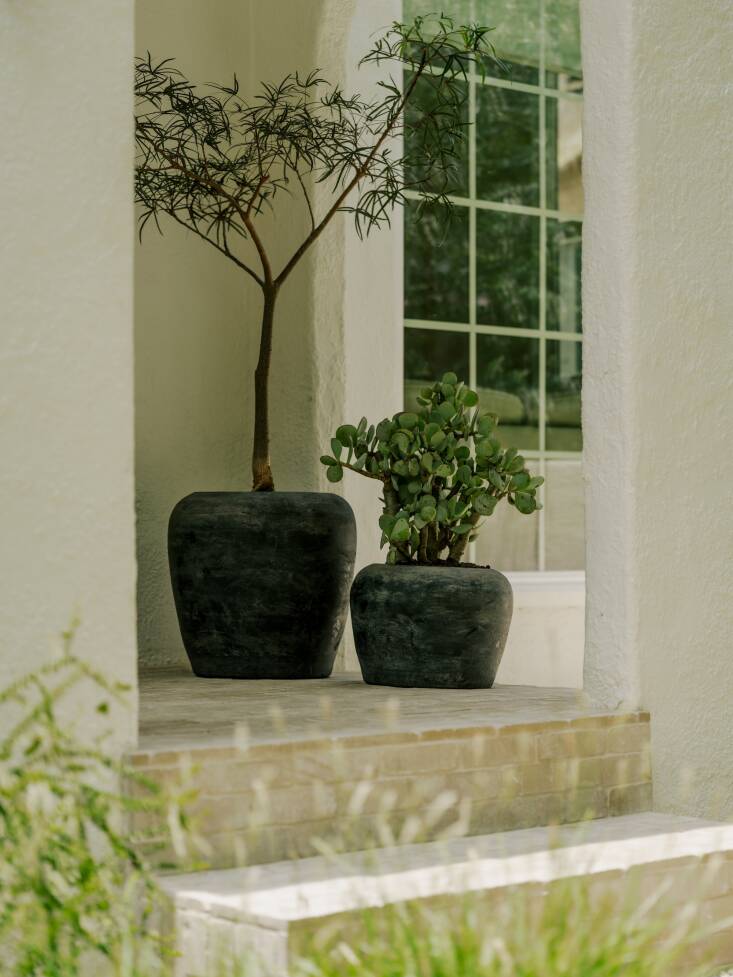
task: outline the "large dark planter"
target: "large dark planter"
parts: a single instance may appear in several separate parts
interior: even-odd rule
[[[169,519],[168,548],[173,591],[183,642],[195,674],[204,677],[255,679],[301,679],[329,677],[345,623],[349,586],[352,578],[356,544],[356,530],[353,512],[344,498],[328,493],[287,493],[217,492],[191,494],[178,503]]]
[[[429,566],[369,565],[358,574],[351,588],[351,611],[356,648],[364,680],[370,684],[405,687],[464,688],[491,688],[505,647],[513,608],[512,588],[505,576],[493,569],[465,567]]]

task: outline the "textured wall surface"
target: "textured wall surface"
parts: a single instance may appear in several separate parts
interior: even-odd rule
[[[72,5],[43,0],[29,4],[9,0],[0,6],[0,172],[2,326],[0,330],[0,521],[3,666],[1,684],[43,660],[75,612],[81,620],[75,649],[112,677],[134,684],[136,672],[134,590],[132,252],[133,214],[130,200],[133,0],[80,0]],[[132,706],[116,724],[120,742],[130,741],[137,721]]]
[[[585,347],[584,414],[588,487],[588,633],[586,679],[588,692],[608,703],[632,699],[651,711],[655,798],[658,808],[733,817],[733,671],[730,660],[733,625],[733,518],[730,507],[733,455],[733,278],[730,267],[733,219],[732,165],[733,9],[727,0],[706,0],[692,6],[684,0],[585,0],[583,10],[586,103]]]
[[[374,423],[403,409],[403,242],[401,213],[397,213],[392,227],[375,232],[365,241],[359,241],[352,222],[346,221],[344,229],[344,377],[343,419],[354,424],[364,415]],[[401,16],[401,0],[357,0],[347,37],[346,62],[346,83],[349,89],[376,96],[380,71],[371,66],[358,68],[358,62],[368,48],[371,36]],[[381,532],[378,523],[381,507],[379,486],[371,480],[347,473],[342,491],[356,513],[358,541],[356,571],[367,564],[384,562],[385,554],[379,547]],[[350,624],[346,633],[344,647],[345,667],[358,670]]]
[[[253,404],[250,377],[256,357],[259,293],[238,270],[202,241],[177,226],[163,223],[164,237],[150,226],[135,256],[135,349],[136,467],[139,642],[141,662],[165,663],[185,659],[177,624],[168,574],[166,547],[167,519],[176,501],[194,490],[238,490],[249,485],[250,416]],[[247,84],[251,37],[246,4],[223,3],[214,18],[202,4],[152,0],[136,4],[136,54],[150,50],[155,58],[174,57],[193,80],[222,82],[233,71]]]
[[[584,469],[586,484],[586,583],[587,587],[585,685],[591,695],[608,705],[635,704],[641,698],[637,647],[638,569],[635,559],[633,488],[637,479],[636,465],[637,449],[632,436],[636,412],[631,403],[636,365],[633,337],[638,328],[637,258],[629,240],[639,223],[637,186],[638,150],[633,117],[633,3],[611,4],[591,1],[582,6],[585,113],[583,118],[584,148],[585,216],[583,231],[583,298],[584,314],[583,387]]]

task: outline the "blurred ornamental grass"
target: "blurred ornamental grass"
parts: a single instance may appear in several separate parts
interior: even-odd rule
[[[180,865],[190,868],[189,851],[206,847],[195,835],[187,811],[194,797],[186,784],[164,788],[119,757],[105,743],[105,735],[78,737],[75,722],[106,716],[114,704],[125,705],[126,686],[106,678],[72,653],[73,628],[63,635],[61,655],[0,691],[0,729],[9,729],[0,739],[0,977],[161,977],[170,973],[175,955],[171,905],[156,882],[155,871]],[[325,921],[313,934],[299,941],[290,977],[710,977],[717,936],[732,920],[702,925],[700,908],[720,866],[711,861],[702,872],[698,889],[687,893],[683,903],[662,885],[650,893],[631,875],[621,891],[583,877],[509,892],[473,894],[457,903],[438,900],[387,905]],[[445,841],[466,831],[465,798],[444,794],[427,803],[421,819],[406,815],[401,830],[381,807],[374,846],[403,845],[433,835],[434,822],[456,811],[445,825]],[[260,959],[221,953],[220,977],[271,977]],[[363,783],[354,792],[352,815],[361,811],[376,785]],[[314,848],[338,862],[340,845],[313,838]],[[153,864],[153,853],[173,849],[174,862]],[[140,821],[150,822],[152,838],[129,828]]]
[[[347,935],[343,931],[343,922],[324,927],[304,949],[292,977],[710,977],[713,971],[714,939],[722,924],[703,927],[699,921],[699,906],[694,893],[683,909],[668,902],[664,885],[644,899],[635,883],[629,882],[622,897],[601,893],[583,877],[499,895],[466,897],[458,907],[404,903],[365,912]]]
[[[107,679],[72,652],[75,624],[63,635],[61,655],[14,682],[0,693],[0,729],[7,729],[0,740],[0,974],[4,977],[77,977],[81,974],[152,977],[162,972],[172,949],[162,931],[166,913],[165,899],[156,884],[153,867],[139,855],[138,839],[129,832],[130,817],[137,812],[157,812],[184,837],[187,830],[183,796],[168,795],[104,745],[109,734],[89,734],[82,739],[74,728],[81,719],[89,730],[116,703],[124,706],[127,686]]]

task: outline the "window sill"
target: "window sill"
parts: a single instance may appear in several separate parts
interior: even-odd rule
[[[583,607],[585,603],[585,571],[560,571],[528,572],[510,572],[506,573],[514,591],[515,603],[519,606],[548,606]]]

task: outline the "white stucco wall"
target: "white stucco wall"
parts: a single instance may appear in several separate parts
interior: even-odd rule
[[[733,60],[733,6],[726,0],[615,0],[582,0],[586,107],[584,143],[586,156],[584,412],[588,542],[588,627],[586,685],[589,694],[608,703],[639,702],[651,710],[655,800],[658,808],[733,818],[733,560],[733,518],[730,505],[733,465],[733,281],[730,258],[733,241]]]
[[[78,0],[74,5],[38,0],[33,3],[7,2],[0,5],[0,215],[0,301],[3,307],[0,334],[0,629],[2,633],[2,684],[47,658],[59,634],[77,613],[81,621],[74,649],[111,677],[136,685],[133,473],[132,214],[130,180],[132,160],[132,0]],[[118,742],[130,742],[136,727],[134,692],[129,710],[115,717]]]
[[[151,226],[135,251],[135,342],[136,476],[139,636],[141,664],[164,664],[185,660],[169,583],[166,544],[167,518],[178,499],[193,491],[249,488],[250,415],[252,410],[251,371],[256,358],[259,293],[237,269],[199,239],[176,226],[163,223],[163,238]],[[236,71],[246,85],[251,41],[247,4],[222,3],[215,18],[204,4],[162,0],[136,3],[136,55],[150,50],[155,58],[175,57],[191,78],[224,82],[225,74]]]

